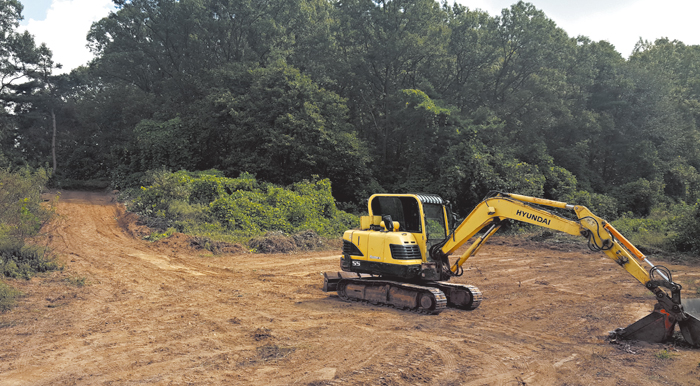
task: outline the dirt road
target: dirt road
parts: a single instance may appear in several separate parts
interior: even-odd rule
[[[378,307],[344,302],[320,291],[323,271],[337,270],[339,252],[281,255],[214,255],[185,247],[177,239],[154,243],[135,238],[118,225],[119,208],[106,193],[63,192],[58,208],[59,220],[50,228],[51,244],[66,264],[66,270],[28,281],[9,281],[26,294],[15,309],[0,315],[0,385],[206,385],[210,384],[257,385],[700,385],[700,350],[656,344],[611,344],[605,339],[609,330],[627,325],[651,311],[655,300],[631,277],[606,257],[588,251],[584,244],[552,246],[503,238],[494,240],[465,265],[465,275],[455,281],[479,286],[485,298],[475,311],[448,310],[436,316],[426,316]],[[700,281],[700,267],[671,266],[675,279],[684,285],[684,295],[695,294]]]

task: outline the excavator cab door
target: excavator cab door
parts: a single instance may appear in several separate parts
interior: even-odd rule
[[[423,209],[425,216],[426,240],[427,249],[429,250],[435,244],[443,241],[447,236],[447,231],[446,216],[444,206],[439,204],[423,203]]]

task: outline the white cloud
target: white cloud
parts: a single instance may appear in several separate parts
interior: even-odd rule
[[[64,73],[73,69],[88,62],[94,57],[86,47],[87,41],[86,37],[92,23],[106,17],[113,8],[112,0],[54,0],[46,15],[46,19],[41,21],[30,19],[26,25],[20,27],[20,31],[27,30],[33,35],[37,44],[45,43],[52,51],[54,62],[62,64],[63,68],[56,73]]]
[[[640,38],[653,42],[657,39],[666,37],[672,40],[678,40],[687,45],[700,45],[700,37],[695,19],[700,11],[700,3],[686,0],[680,1],[669,1],[662,4],[654,0],[643,0],[634,3],[627,7],[616,9],[612,11],[601,11],[576,20],[561,23],[561,27],[565,29],[570,36],[582,35],[590,37],[593,41],[608,40],[625,58],[631,54],[635,44]]]
[[[541,10],[571,37],[582,35],[597,41],[605,40],[613,44],[618,52],[627,58],[631,54],[635,44],[641,38],[653,42],[658,38],[667,37],[671,40],[678,40],[687,45],[700,45],[700,35],[696,20],[700,10],[700,3],[696,0],[669,0],[662,2],[655,0],[593,0],[585,2],[578,0],[528,0],[537,8]],[[455,0],[459,3],[475,8],[481,8],[493,16],[500,14],[501,8],[507,8],[518,0]]]

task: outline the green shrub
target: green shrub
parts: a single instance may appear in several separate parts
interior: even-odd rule
[[[658,206],[652,209],[650,215],[644,218],[634,218],[630,212],[626,213],[620,218],[612,222],[612,225],[629,240],[633,244],[637,246],[643,246],[667,249],[671,249],[668,236],[672,230],[673,215],[672,217],[665,207]]]
[[[149,224],[160,224],[161,228],[173,227],[181,232],[217,240],[224,238],[239,242],[273,231],[289,234],[307,230],[311,230],[324,237],[340,235],[344,230],[357,226],[359,220],[356,216],[338,210],[331,192],[331,185],[328,179],[298,182],[285,188],[258,181],[251,174],[243,173],[237,178],[225,178],[215,171],[195,173],[183,171],[172,173],[165,171],[148,172],[145,180],[149,185],[140,187],[129,205],[130,209],[150,219]]]
[[[145,184],[150,185],[147,187],[141,186],[140,191],[136,193],[136,196],[130,204],[128,209],[150,217],[165,217],[166,212],[171,202],[175,200],[189,201],[191,177],[185,173],[180,172],[176,173],[172,173],[166,170],[149,171],[144,178]]]
[[[0,169],[0,276],[29,279],[38,272],[44,272],[63,268],[47,249],[25,245],[26,238],[37,235],[44,223],[50,220],[54,212],[54,205],[45,205],[41,195],[49,178],[49,173],[43,169],[23,169],[15,172]],[[20,295],[18,291],[4,283],[0,281],[0,310],[6,310],[14,305],[14,299]]]
[[[200,204],[208,204],[214,201],[225,193],[224,178],[208,175],[192,180],[190,187],[190,193],[189,198],[190,202]]]
[[[0,282],[0,311],[5,311],[11,308],[15,305],[17,297],[21,295],[19,291],[1,281]]]
[[[206,221],[210,218],[209,206],[201,204],[192,204],[179,200],[173,200],[168,207],[166,213],[167,217],[179,221]]]
[[[63,269],[62,264],[44,248],[33,246],[7,246],[0,249],[0,273],[7,277],[29,279],[37,273]]]
[[[234,230],[239,230],[248,232],[252,234],[257,234],[266,230],[276,230],[285,232],[289,232],[294,229],[283,216],[279,208],[266,204],[266,194],[259,192],[236,191],[232,194],[218,199],[211,204],[211,209],[212,213],[221,223]]]
[[[23,245],[26,238],[37,234],[42,225],[52,217],[53,207],[43,205],[42,193],[49,176],[48,172],[44,169],[39,169],[35,171],[28,169],[23,169],[16,172],[11,172],[7,170],[0,170],[0,245]]]
[[[671,237],[671,243],[677,251],[684,252],[689,252],[697,255],[700,254],[700,200],[694,205],[685,205],[679,210],[674,222],[673,227],[675,232]]]

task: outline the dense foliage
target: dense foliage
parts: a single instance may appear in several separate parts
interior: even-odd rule
[[[699,251],[697,204],[700,195],[700,47],[660,38],[654,42],[640,41],[627,60],[608,42],[570,36],[530,3],[519,1],[496,15],[433,0],[113,0],[117,10],[92,26],[87,39],[96,60],[64,76],[49,76],[54,65],[44,46],[37,47],[28,35],[14,33],[22,8],[16,0],[0,0],[0,28],[9,39],[0,42],[0,73],[14,82],[0,85],[5,108],[0,124],[0,163],[56,166],[57,179],[105,179],[120,187],[137,186],[150,169],[221,170],[228,179],[250,172],[259,180],[284,186],[316,177],[332,182],[333,195],[342,209],[359,210],[371,192],[437,192],[456,204],[455,209],[463,215],[491,190],[502,190],[583,204],[608,219],[649,217],[657,207],[686,209],[681,215],[668,215],[687,224],[670,233],[683,239],[672,244],[683,250]],[[250,192],[219,201],[214,212],[231,230],[243,219],[226,223],[225,212],[249,210],[267,193]],[[286,215],[261,213],[273,223]],[[57,130],[55,146],[50,141],[54,116]]]
[[[286,234],[295,234],[310,230],[321,236],[334,236],[349,228],[357,226],[359,222],[356,216],[337,210],[331,191],[330,181],[326,179],[321,180],[297,182],[285,188],[259,181],[252,174],[244,173],[236,178],[226,178],[213,169],[205,172],[191,173],[182,171],[173,173],[165,171],[148,172],[144,179],[144,186],[133,191],[129,209],[154,220],[154,224],[161,228],[171,228],[177,231],[217,239],[227,238],[233,241],[243,241],[270,231],[277,231]]]

